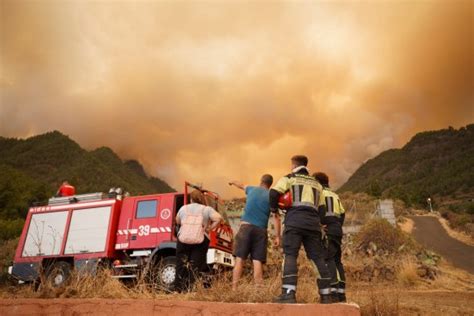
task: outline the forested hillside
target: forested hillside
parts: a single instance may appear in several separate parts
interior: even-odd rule
[[[19,234],[29,205],[36,202],[44,202],[55,193],[62,180],[66,179],[76,187],[77,193],[98,192],[108,191],[110,187],[121,187],[133,194],[143,194],[175,191],[167,183],[158,178],[148,176],[138,161],[132,160],[123,162],[110,148],[102,147],[92,151],[87,151],[83,149],[74,141],[59,132],[55,131],[26,139],[0,138],[0,240],[14,237]]]
[[[425,205],[427,197],[432,197],[438,205],[444,203],[454,210],[461,210],[474,213],[472,199],[474,195],[474,123],[457,130],[451,127],[443,130],[422,132],[416,135],[401,149],[390,149],[364,163],[349,179],[344,185],[340,187],[339,191],[365,192],[377,196],[382,196],[398,198],[404,201],[409,205]]]

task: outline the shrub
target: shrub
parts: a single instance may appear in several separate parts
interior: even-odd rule
[[[17,218],[12,220],[8,219],[0,219],[0,241],[2,241],[12,239],[17,237],[20,235],[24,225],[24,220],[20,218]]]
[[[8,266],[11,265],[16,249],[16,247],[18,243],[18,239],[19,238],[5,241],[0,241],[0,285],[2,285],[6,284],[9,278],[7,277],[9,276],[7,270]]]
[[[359,248],[365,249],[369,248],[374,243],[377,249],[393,253],[403,248],[404,249],[412,248],[414,245],[413,241],[398,228],[391,225],[387,220],[378,218],[371,220],[365,224],[361,230],[356,236],[356,243]]]
[[[468,214],[461,214],[457,216],[456,217],[453,222],[453,226],[456,227],[462,228],[467,225],[467,224],[472,222],[471,216]]]

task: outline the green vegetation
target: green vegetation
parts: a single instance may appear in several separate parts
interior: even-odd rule
[[[431,196],[436,204],[445,199],[455,200],[465,204],[469,197],[473,198],[474,188],[474,123],[458,130],[452,128],[435,131],[423,132],[416,135],[402,149],[390,149],[369,160],[360,167],[339,190],[339,192],[351,191],[356,192],[365,192],[377,197],[381,196],[401,199],[408,205],[426,206],[426,199]]]
[[[402,149],[390,149],[363,164],[338,191],[343,192],[364,192],[378,198],[385,197],[402,200],[406,205],[428,209],[427,200],[429,196],[432,200],[433,208],[449,220],[451,227],[465,231],[474,237],[474,123],[457,130],[451,127],[447,129],[436,131],[423,132],[416,135]]]
[[[102,147],[92,151],[86,151],[68,137],[59,132],[55,131],[26,139],[0,138],[0,241],[14,238],[20,234],[28,208],[31,204],[44,202],[55,193],[62,180],[66,179],[76,187],[77,193],[100,192],[106,192],[112,187],[121,187],[133,194],[144,194],[168,192],[175,191],[168,184],[160,179],[148,176],[138,161],[132,160],[123,162],[110,148]]]

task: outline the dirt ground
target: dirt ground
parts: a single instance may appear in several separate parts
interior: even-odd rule
[[[400,314],[403,315],[415,314],[420,313],[444,315],[474,315],[474,292],[431,291],[423,292],[425,291],[415,291],[409,292],[402,293],[400,299],[400,305],[401,307]]]
[[[474,291],[463,291],[427,290],[393,290],[387,289],[376,291],[367,289],[353,293],[350,297],[358,302],[361,308],[362,315],[474,315]]]

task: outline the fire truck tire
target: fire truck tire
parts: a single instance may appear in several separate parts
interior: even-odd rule
[[[159,287],[167,291],[173,291],[175,283],[176,276],[177,256],[168,256],[163,258],[157,263],[155,272],[157,276],[157,279]]]
[[[68,263],[64,261],[57,261],[59,262],[54,263],[47,273],[47,281],[54,287],[61,287],[65,285],[66,285],[69,280],[71,273],[71,265]]]

